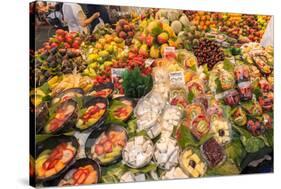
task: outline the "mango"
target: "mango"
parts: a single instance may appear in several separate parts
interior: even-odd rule
[[[148,48],[146,44],[145,44],[141,45],[141,46],[139,50],[139,54],[145,57],[149,56],[148,55]]]
[[[154,47],[153,45],[150,49],[150,57],[155,59],[158,58],[159,58],[160,52],[159,53],[159,48],[154,45]]]
[[[164,50],[167,46],[168,48],[168,44],[164,43],[166,44],[162,44],[160,48],[160,52],[162,57],[164,57]]]
[[[99,56],[98,54],[89,54],[88,58],[87,59],[88,62],[91,62],[96,61]]]
[[[153,36],[155,36],[159,35],[162,31],[162,26],[161,22],[157,20],[154,20],[150,22],[147,27],[147,31]]]
[[[166,33],[168,32],[163,32],[157,36],[157,40],[159,44],[162,44],[167,43],[167,42],[169,38],[168,34]]]

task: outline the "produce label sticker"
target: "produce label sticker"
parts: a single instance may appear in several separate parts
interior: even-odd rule
[[[145,60],[145,67],[150,67],[153,63],[155,60],[150,58],[149,58]]]
[[[124,71],[128,70],[125,68],[113,68],[111,69],[111,73],[112,83],[114,78],[119,78],[123,76],[121,75],[125,72]]]
[[[170,83],[174,85],[183,85],[185,84],[184,73],[183,71],[177,71],[175,72],[170,72],[169,75]]]
[[[164,57],[169,58],[175,57],[176,56],[176,52],[175,47],[169,46],[167,47],[165,47],[164,50]]]

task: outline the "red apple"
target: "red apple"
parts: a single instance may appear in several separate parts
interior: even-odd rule
[[[73,37],[69,34],[68,33],[65,37],[65,41],[69,43],[70,45],[72,43],[73,39]]]
[[[76,49],[79,49],[80,45],[80,42],[76,40],[72,43],[72,47]]]
[[[56,35],[65,35],[65,31],[61,29],[57,29],[56,31]]]
[[[51,48],[57,47],[58,45],[58,44],[54,42],[51,44]]]
[[[154,38],[152,37],[154,36],[148,35],[146,38],[146,43],[150,48],[152,46]]]
[[[69,48],[72,46],[68,43],[64,43],[64,47],[68,49]]]
[[[62,35],[58,35],[57,34],[56,39],[58,42],[63,42],[64,41],[64,37],[60,36]]]

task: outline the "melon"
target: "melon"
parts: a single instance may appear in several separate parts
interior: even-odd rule
[[[186,15],[182,15],[179,20],[182,24],[184,26],[188,26],[189,25],[189,21],[187,16]]]
[[[178,20],[178,19],[180,15],[178,11],[174,10],[170,10],[167,14],[167,19],[168,17],[169,21],[173,22],[172,21]]]
[[[178,34],[182,29],[182,25],[180,21],[176,20],[172,22],[171,27],[176,34]]]
[[[161,23],[169,25],[170,24],[169,20],[164,17],[162,17],[159,19],[161,22]]]
[[[151,21],[148,25],[147,27],[147,31],[153,36],[156,36],[162,32],[161,22],[157,20],[153,20],[155,21]]]

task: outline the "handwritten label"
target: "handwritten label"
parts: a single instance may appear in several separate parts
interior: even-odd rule
[[[154,60],[154,59],[149,58],[145,60],[145,67],[149,67],[153,64]]]
[[[112,68],[111,70],[111,74],[112,82],[115,82],[113,81],[114,79],[115,78],[119,78],[123,76],[121,75],[125,72],[123,71],[126,71],[126,68]]]
[[[184,75],[183,71],[177,71],[175,72],[171,72],[169,73],[170,83],[174,85],[184,85],[185,83]]]
[[[175,47],[169,46],[167,47],[165,47],[164,50],[164,57],[172,57],[176,55]]]

